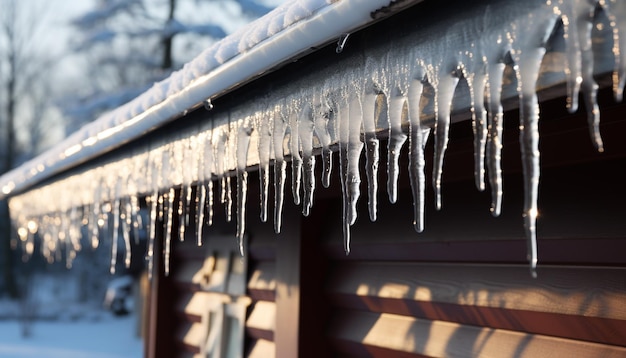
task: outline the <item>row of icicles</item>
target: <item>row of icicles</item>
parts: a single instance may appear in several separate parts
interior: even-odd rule
[[[361,179],[361,156],[365,153],[369,216],[372,221],[376,220],[381,127],[387,131],[381,135],[388,139],[387,192],[392,204],[397,200],[398,158],[408,139],[409,172],[414,204],[414,225],[417,232],[424,230],[425,146],[432,133],[434,145],[433,184],[437,210],[442,206],[441,186],[452,104],[457,84],[464,78],[469,88],[474,140],[476,187],[484,191],[486,172],[492,196],[491,212],[496,216],[500,214],[502,191],[500,159],[503,124],[502,98],[505,66],[509,62],[514,70],[520,109],[520,142],[525,182],[524,219],[531,272],[535,276],[537,261],[536,229],[539,174],[539,109],[536,89],[547,44],[558,26],[563,26],[566,64],[567,106],[572,112],[577,110],[580,91],[585,103],[593,143],[599,151],[604,151],[599,129],[599,111],[596,99],[598,87],[593,77],[593,59],[592,32],[601,14],[606,17],[615,65],[612,78],[616,100],[621,100],[626,75],[626,1],[617,0],[540,0],[498,7],[498,3],[482,9],[480,15],[453,19],[454,26],[443,25],[429,32],[431,37],[414,35],[398,39],[363,54],[359,65],[338,70],[333,67],[294,82],[288,86],[246,103],[225,114],[216,110],[208,128],[122,159],[12,198],[11,206],[20,241],[27,253],[33,253],[34,237],[38,232],[43,241],[42,251],[50,261],[61,258],[60,249],[64,245],[69,265],[81,247],[82,228],[88,233],[94,248],[105,229],[113,239],[111,271],[115,271],[120,233],[126,249],[125,264],[130,266],[131,236],[138,240],[140,230],[148,230],[148,259],[151,273],[156,231],[163,226],[165,271],[169,273],[170,239],[176,235],[182,239],[192,222],[200,245],[204,225],[212,225],[215,181],[218,185],[218,200],[225,205],[229,222],[236,200],[237,234],[242,255],[246,217],[248,158],[252,156],[259,169],[261,220],[267,222],[271,165],[274,169],[274,228],[280,233],[287,163],[291,161],[293,198],[306,217],[312,208],[315,185],[316,154],[321,153],[321,181],[324,188],[329,186],[334,152],[338,152],[340,181],[343,195],[343,230],[345,251],[350,252],[350,228],[356,221]],[[425,108],[434,112],[434,125],[425,125]],[[233,200],[230,172],[236,179],[236,196]],[[147,215],[142,216],[140,197],[145,197]]]

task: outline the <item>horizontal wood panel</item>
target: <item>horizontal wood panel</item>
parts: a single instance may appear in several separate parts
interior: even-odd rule
[[[258,301],[253,306],[245,324],[247,333],[250,337],[272,341],[274,340],[274,334],[276,322],[276,305],[274,302],[262,301]]]
[[[426,242],[417,239],[413,241],[396,241],[391,238],[375,242],[353,242],[350,255],[345,255],[342,242],[330,242],[326,247],[327,253],[332,259],[352,261],[384,260],[389,261],[403,261],[479,263],[526,263],[526,242],[524,238],[517,240],[452,241]],[[587,265],[615,265],[626,266],[626,237],[620,238],[556,239],[539,238],[538,243],[538,250],[540,254],[540,265],[548,264]]]
[[[416,263],[362,262],[337,265],[329,285],[329,293],[340,294],[454,304],[507,309],[511,309],[626,320],[626,269],[620,268],[550,267],[539,268],[537,280],[531,277],[526,266],[503,265],[422,264]]]
[[[261,339],[253,341],[250,345],[250,349],[247,355],[248,358],[271,358],[276,356],[275,352],[276,350],[274,342],[267,340]]]
[[[211,311],[215,311],[224,304],[232,301],[231,297],[220,293],[208,292],[199,291],[201,292],[188,293],[181,296],[178,301],[176,307],[177,313],[183,315],[193,322],[198,322]]]
[[[374,346],[357,342],[339,339],[331,337],[330,339],[330,343],[334,351],[333,357],[339,358],[346,357],[378,357],[383,358],[387,357],[402,358],[431,358],[424,355],[408,352],[402,352],[395,350],[382,347]]]
[[[202,323],[187,323],[182,325],[181,325],[176,334],[177,345],[181,347],[186,352],[195,354],[200,353],[201,349],[200,348],[206,339],[207,329]]]
[[[275,301],[276,295],[275,291],[276,289],[276,263],[273,261],[262,261],[254,264],[253,268],[249,277],[247,285],[248,295],[254,300],[271,301]]]
[[[331,297],[331,302],[337,307],[381,313],[389,313],[427,319],[453,322],[469,325],[502,329],[581,340],[614,345],[626,345],[626,320],[617,320],[602,318],[519,310],[428,302],[367,296],[361,296],[338,294]]]
[[[436,357],[547,357],[623,357],[626,353],[626,348],[620,347],[504,330],[461,325],[455,323],[425,320],[396,315],[354,311],[336,312],[330,326],[329,336],[334,340],[351,342],[367,346],[384,348],[397,351]]]

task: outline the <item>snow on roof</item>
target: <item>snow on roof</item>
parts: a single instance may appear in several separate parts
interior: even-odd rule
[[[154,84],[151,88],[132,101],[86,125],[46,152],[0,177],[0,197],[23,191],[54,175],[76,166],[144,135],[207,101],[212,99],[245,82],[307,52],[311,49],[337,39],[344,33],[349,33],[373,21],[371,14],[378,9],[390,4],[391,0],[296,0],[284,4],[247,26],[216,43],[167,79]]]

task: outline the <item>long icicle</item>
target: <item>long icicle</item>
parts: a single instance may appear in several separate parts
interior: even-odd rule
[[[434,143],[435,150],[434,151],[433,176],[433,186],[435,190],[435,201],[436,209],[440,210],[442,206],[441,191],[441,184],[445,152],[447,148],[448,140],[448,135],[450,124],[450,115],[452,100],[456,86],[459,82],[459,78],[456,72],[440,70],[439,74],[436,74],[437,78],[435,88],[436,92],[435,94],[436,98],[435,103],[437,113],[436,116]]]
[[[514,69],[517,77],[520,108],[520,146],[524,178],[524,205],[523,216],[527,242],[527,256],[530,266],[530,272],[533,277],[537,277],[538,248],[537,250],[536,224],[538,213],[537,204],[540,174],[539,141],[539,105],[536,88],[541,62],[546,51],[544,45],[553,28],[556,17],[551,13],[544,13],[543,17],[528,15],[528,23],[524,23],[525,27],[529,25],[534,30],[529,32],[518,31],[511,41],[513,49],[511,54],[515,63]],[[521,29],[520,24],[513,24],[513,29]]]
[[[409,131],[409,174],[413,198],[414,219],[413,224],[416,232],[421,233],[424,229],[425,184],[425,169],[424,148],[431,128],[426,127],[422,127],[420,118],[421,110],[419,105],[424,86],[422,82],[422,74],[416,79],[410,82],[408,97]]]
[[[286,163],[284,157],[283,144],[286,128],[286,121],[280,106],[276,106],[273,114],[274,116],[273,125],[273,141],[275,160],[274,171],[275,181],[274,179],[275,191],[274,222],[274,229],[276,233],[280,233],[282,225],[282,215],[284,200],[284,188],[286,173]]]

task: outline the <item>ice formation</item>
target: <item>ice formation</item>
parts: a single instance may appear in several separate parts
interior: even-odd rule
[[[237,236],[242,253],[246,219],[248,171],[259,165],[261,221],[268,220],[270,172],[274,167],[274,229],[280,233],[287,166],[291,162],[293,199],[307,216],[313,208],[316,156],[321,155],[321,183],[329,187],[333,152],[338,152],[338,168],[343,198],[343,227],[345,251],[350,251],[350,228],[357,219],[356,205],[361,195],[361,166],[365,167],[370,220],[376,221],[380,140],[387,139],[387,196],[392,203],[397,200],[400,152],[409,147],[409,174],[414,204],[415,231],[424,231],[424,199],[426,187],[424,148],[431,136],[434,147],[432,182],[437,208],[442,208],[442,177],[455,91],[461,80],[469,86],[474,142],[476,187],[483,191],[488,185],[492,194],[491,213],[499,216],[502,199],[502,179],[500,163],[503,123],[503,75],[506,65],[512,65],[516,81],[515,95],[519,98],[521,150],[525,191],[523,216],[531,272],[534,276],[538,258],[536,239],[538,186],[540,178],[537,85],[550,36],[564,36],[566,64],[564,70],[569,110],[577,111],[580,91],[585,103],[592,141],[599,151],[604,151],[599,131],[599,110],[596,100],[598,86],[593,77],[594,48],[591,42],[592,31],[600,14],[608,19],[604,34],[611,39],[615,66],[612,74],[615,97],[621,101],[626,75],[626,0],[536,0],[519,2],[498,1],[476,7],[475,13],[456,15],[419,33],[399,38],[373,50],[365,49],[358,65],[338,70],[331,68],[294,81],[290,86],[255,98],[238,107],[219,111],[208,101],[209,117],[200,127],[171,140],[163,141],[116,160],[10,198],[11,215],[25,251],[32,254],[36,233],[42,240],[42,253],[52,261],[64,257],[69,264],[81,247],[81,228],[87,227],[94,248],[100,237],[113,237],[111,271],[115,270],[119,232],[127,253],[125,264],[130,264],[130,233],[145,224],[140,213],[140,198],[146,198],[149,246],[147,255],[151,268],[157,229],[164,226],[164,259],[167,274],[172,237],[195,235],[200,246],[203,226],[213,224],[214,187],[230,221],[232,203],[236,205]],[[350,45],[347,34],[340,35],[337,52]],[[432,89],[432,103],[424,104],[427,88]],[[236,179],[236,197],[233,201],[231,179]],[[430,104],[433,117],[425,115]]]

